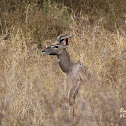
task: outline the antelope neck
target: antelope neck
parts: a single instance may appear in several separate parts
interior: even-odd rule
[[[65,49],[64,52],[62,54],[58,55],[57,55],[59,62],[60,68],[61,66],[62,71],[68,74],[72,69],[73,68],[73,64],[67,51]]]

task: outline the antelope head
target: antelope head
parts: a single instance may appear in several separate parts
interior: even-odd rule
[[[70,38],[74,35],[69,36],[65,36],[68,34],[62,34],[58,36],[56,42],[55,41],[52,45],[48,47],[43,50],[42,51],[43,54],[54,55],[58,55],[62,54],[65,49],[67,46],[68,45],[70,44],[68,42],[69,38]]]

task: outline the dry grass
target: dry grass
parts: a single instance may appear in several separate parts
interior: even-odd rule
[[[19,20],[15,23],[11,22],[11,26],[7,26],[6,31],[9,31],[9,37],[7,40],[3,40],[4,31],[0,39],[0,92],[1,90],[0,99],[1,97],[0,106],[0,122],[2,126],[22,126],[26,125],[27,126],[31,125],[36,126],[85,126],[124,126],[126,123],[126,118],[121,118],[120,115],[125,113],[120,113],[120,109],[122,108],[126,109],[126,55],[126,37],[124,32],[120,29],[116,29],[115,33],[106,30],[102,25],[102,19],[95,22],[94,26],[91,26],[88,20],[88,16],[84,16],[81,14],[79,18],[72,15],[70,21],[66,22],[68,18],[64,19],[64,17],[69,16],[67,13],[66,8],[58,9],[57,5],[50,5],[51,10],[47,14],[45,18],[44,12],[29,5],[26,9],[25,12],[24,24]],[[68,119],[68,104],[63,87],[65,84],[65,75],[60,69],[56,60],[56,57],[50,56],[43,56],[40,49],[38,49],[38,41],[40,41],[43,49],[47,44],[50,45],[56,39],[56,35],[60,32],[66,32],[69,31],[75,34],[69,45],[68,50],[73,61],[77,61],[80,60],[83,64],[87,66],[92,75],[91,81],[85,84],[80,90],[80,97],[78,97],[76,106],[82,105],[76,113],[80,116],[73,119]],[[59,21],[63,17],[64,21],[60,24]],[[55,13],[60,14],[56,17]],[[57,31],[56,27],[60,28]],[[61,13],[65,11],[66,13]],[[21,17],[17,18],[21,19]]]

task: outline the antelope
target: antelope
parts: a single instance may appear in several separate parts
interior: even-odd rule
[[[52,44],[52,45],[48,47],[43,50],[42,51],[43,54],[54,55],[56,55],[58,59],[59,65],[63,72],[66,73],[67,77],[66,79],[67,85],[67,90],[69,102],[69,106],[73,106],[75,102],[76,95],[78,94],[78,89],[79,91],[80,86],[82,83],[90,78],[90,73],[88,72],[86,67],[84,66],[83,65],[80,61],[76,63],[72,62],[68,53],[66,49],[66,46],[67,48],[69,44],[68,41],[73,35],[67,36],[66,35],[68,34],[62,34],[57,37],[57,41]],[[70,113],[70,109],[69,107],[69,111]]]

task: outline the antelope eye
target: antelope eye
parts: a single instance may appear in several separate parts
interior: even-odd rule
[[[60,46],[56,45],[55,48],[58,48]]]
[[[52,44],[51,48],[58,48],[59,46],[60,45],[55,45],[54,47]]]

